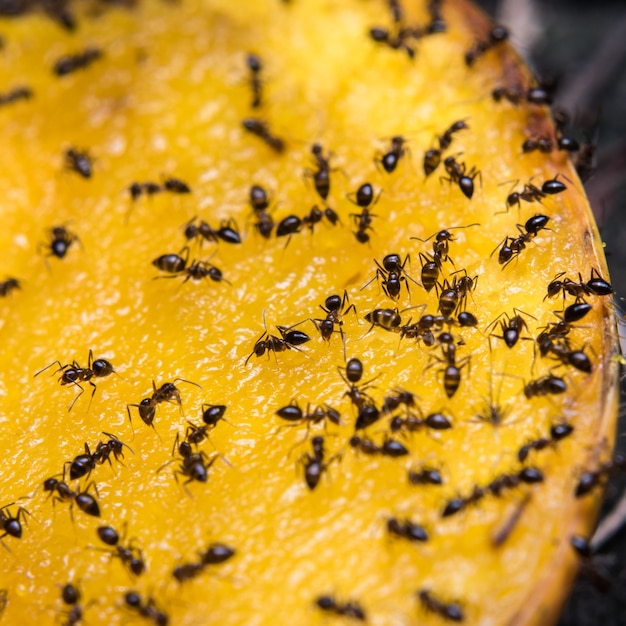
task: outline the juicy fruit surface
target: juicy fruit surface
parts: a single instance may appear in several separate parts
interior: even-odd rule
[[[494,87],[528,89],[533,83],[505,43],[487,51],[468,68],[463,55],[490,32],[484,18],[460,1],[442,7],[447,30],[412,42],[415,54],[374,42],[367,33],[375,25],[393,29],[385,3],[326,2],[281,4],[269,0],[242,6],[224,2],[141,3],[134,8],[78,13],[78,29],[71,35],[37,14],[6,25],[0,86],[30,85],[33,97],[1,108],[4,273],[19,278],[22,287],[0,301],[3,479],[0,503],[28,509],[21,539],[9,536],[0,568],[7,624],[28,616],[50,622],[63,610],[58,589],[70,579],[81,587],[85,618],[90,623],[138,623],[148,618],[124,604],[124,593],[134,588],[180,624],[326,623],[331,618],[314,604],[321,594],[361,604],[371,624],[441,623],[443,618],[416,595],[426,589],[443,605],[458,602],[468,623],[501,624],[552,620],[577,566],[568,538],[591,528],[598,493],[577,500],[574,491],[581,471],[596,467],[610,455],[616,407],[613,316],[607,297],[585,294],[592,311],[568,327],[568,350],[583,350],[593,364],[590,374],[540,354],[536,339],[546,326],[558,324],[574,297],[544,298],[555,275],[582,283],[607,272],[584,193],[563,152],[522,154],[525,138],[554,132],[546,106],[492,100]],[[349,445],[359,410],[346,394],[344,347],[339,331],[324,342],[312,319],[325,319],[325,298],[345,291],[350,296],[341,320],[347,358],[360,358],[365,369],[357,388],[380,419],[357,435],[382,447],[388,436],[400,441],[410,453],[400,458],[365,453]],[[128,444],[122,463],[96,465],[88,477],[68,484],[98,497],[100,520],[45,494],[42,481],[64,471],[64,463],[106,439],[103,430]],[[224,280],[162,279],[151,261],[164,254],[183,254],[184,225],[195,216],[218,228],[222,220],[235,220],[242,244],[187,242],[190,260],[205,260],[222,271]],[[461,384],[450,394],[450,344],[425,345],[396,331],[441,308],[439,294],[467,275],[473,286],[455,309],[476,315],[477,328],[447,322],[433,333],[451,332]],[[174,473],[182,461],[174,437],[184,437],[188,419],[201,425],[203,403],[227,406],[224,418],[198,447],[213,461],[205,483]],[[252,184],[267,189],[273,222],[329,205],[339,215],[286,237],[262,237],[248,199]],[[68,412],[79,388],[59,385],[57,367],[74,362],[87,368],[89,351],[112,362],[117,374],[93,381]],[[111,523],[141,550],[148,570],[137,577],[97,538],[96,527]],[[275,412],[295,400],[304,409],[328,404],[341,414],[341,423],[288,426]],[[204,567],[194,579],[179,583],[171,574],[216,541],[236,549],[232,560]],[[312,339],[294,349],[254,355],[266,320],[268,333],[281,340],[277,325],[306,333]],[[153,395],[152,383],[174,382],[183,400],[158,404],[151,430],[132,405]],[[330,157],[331,192],[323,203],[305,171],[316,171],[310,148],[317,142]],[[434,234],[449,229],[449,251],[438,267],[439,287],[425,290],[421,267],[433,253]],[[439,431],[423,425],[414,434],[389,433],[392,416],[424,418],[433,413],[445,414],[453,427]],[[555,179],[566,185],[564,192],[506,208],[508,193]],[[394,252],[404,261],[398,299],[386,294],[376,264]],[[468,128],[455,132],[437,170],[426,178],[422,167],[425,150],[439,147],[437,137],[461,119]],[[170,175],[189,183],[191,194],[160,192],[131,199],[130,184],[153,181],[159,185]],[[469,498],[504,474],[518,475],[525,467],[540,470],[543,480]],[[51,71],[59,57],[90,48],[101,49],[102,57],[64,77]],[[320,483],[310,490],[304,475],[313,436],[325,436]],[[502,248],[528,233],[527,221],[539,213],[550,219],[507,264],[499,263]],[[518,461],[519,448],[548,435],[554,424],[571,424],[572,435]],[[475,172],[473,198],[467,198],[443,167],[448,155]],[[367,181],[374,187],[371,228],[360,230],[353,194]],[[65,167],[63,153],[70,147],[90,152],[94,172],[88,180]],[[387,531],[391,516],[423,526],[429,540],[414,544]],[[374,161],[396,135],[405,137],[407,150],[390,174]],[[280,153],[241,126],[249,117],[261,118],[286,145]],[[48,229],[62,225],[78,236],[62,259],[50,254]],[[526,398],[525,386],[548,375],[563,379],[567,392]],[[362,319],[376,309],[396,309],[402,321],[393,333]],[[503,343],[500,323],[522,312],[521,339],[510,349]],[[261,106],[253,108],[248,53],[261,58]],[[382,413],[383,401],[401,388],[414,394],[416,406]],[[406,475],[427,468],[439,469],[443,485],[411,485]],[[405,7],[405,23],[426,26],[430,17],[425,7]],[[466,500],[457,515],[442,515],[453,498]],[[32,376],[58,359],[61,365]]]

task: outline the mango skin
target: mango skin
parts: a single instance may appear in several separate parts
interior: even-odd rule
[[[129,588],[153,597],[175,623],[326,623],[329,618],[313,606],[320,594],[361,601],[372,624],[440,623],[415,597],[418,589],[429,588],[445,601],[459,600],[469,623],[500,624],[549,623],[555,619],[578,566],[568,537],[590,531],[601,493],[580,499],[572,497],[579,474],[609,457],[617,411],[615,330],[612,306],[606,299],[592,298],[593,309],[571,338],[593,357],[592,375],[562,369],[571,391],[559,397],[524,399],[523,384],[546,373],[556,364],[537,358],[531,341],[522,341],[512,352],[485,330],[498,314],[518,308],[530,315],[528,336],[535,336],[562,309],[560,300],[544,300],[546,285],[560,272],[588,279],[592,266],[608,279],[599,239],[581,185],[563,153],[520,155],[525,137],[553,130],[546,107],[492,102],[493,86],[530,85],[530,78],[507,44],[490,51],[468,70],[462,55],[490,29],[484,17],[464,2],[445,3],[448,32],[419,41],[416,59],[368,40],[368,28],[390,22],[385,6],[367,3],[280,4],[267,0],[236,9],[228,2],[144,3],[131,10],[113,8],[97,16],[78,11],[79,30],[72,36],[38,14],[4,25],[0,85],[31,84],[35,97],[3,109],[1,186],[5,275],[19,277],[23,288],[0,301],[2,342],[0,438],[5,444],[1,505],[16,501],[32,513],[21,539],[3,538],[8,551],[0,567],[0,587],[8,590],[4,621],[15,624],[26,616],[49,621],[63,611],[58,588],[70,579],[81,587],[87,621],[115,624],[143,621],[122,602]],[[445,277],[462,267],[479,280],[466,305],[480,320],[478,329],[460,330],[459,356],[471,356],[453,399],[443,392],[441,349],[430,350],[377,328],[368,333],[362,315],[376,308],[397,306],[370,280],[386,253],[411,254],[407,272],[419,282],[419,252],[430,253],[432,243],[408,239],[474,223],[481,225],[455,230]],[[364,456],[347,446],[356,418],[337,368],[345,365],[340,337],[324,343],[308,318],[323,317],[324,298],[346,289],[359,314],[343,321],[348,356],[362,359],[377,404],[395,387],[412,390],[425,414],[438,410],[451,416],[454,428],[442,434],[417,433],[404,440],[411,452],[408,460]],[[248,201],[249,186],[259,183],[271,191],[275,221],[289,214],[305,214],[319,199],[302,170],[313,167],[309,149],[315,140],[334,153],[330,203],[343,223],[293,235],[290,242],[259,237]],[[152,259],[183,247],[182,226],[196,215],[213,223],[234,217],[245,239],[240,247],[220,244],[212,261],[232,284],[156,279]],[[97,466],[93,472],[102,513],[100,521],[47,499],[40,485],[89,445],[104,439],[101,431],[112,432],[131,447],[122,466]],[[558,420],[575,425],[575,436],[531,457],[546,479],[443,520],[445,502],[520,466],[514,457],[521,444],[546,434]],[[331,462],[314,492],[306,488],[300,457],[311,448],[303,427],[285,428],[274,412],[296,397],[302,406],[326,403],[340,410],[345,426],[328,426],[326,444]],[[171,446],[190,420],[200,423],[202,403],[228,405],[227,414],[201,449],[220,453],[206,484],[177,484]],[[449,153],[482,172],[471,202],[436,173],[424,180],[420,162],[437,135],[461,118],[471,128],[455,137]],[[57,376],[32,375],[56,360],[85,366],[89,350],[113,363],[119,375],[100,380],[90,405],[90,386],[68,413],[76,389],[59,386]],[[253,114],[245,55],[253,50],[264,60],[264,102],[259,113],[288,144],[282,155],[243,131],[240,121]],[[107,522],[122,530],[144,551],[148,572],[132,578],[119,560],[103,552],[94,529]],[[159,405],[152,432],[135,414],[130,425],[125,406],[152,394],[152,386],[180,378],[202,386],[179,383],[183,407]],[[313,340],[302,349],[246,360],[263,331],[264,310],[269,332],[299,322]],[[505,269],[497,263],[497,244],[538,211],[551,216],[549,227]],[[547,181],[559,175],[568,192],[504,212],[509,179]],[[356,242],[352,214],[361,211],[344,197],[369,180],[380,191],[369,246]],[[216,540],[235,547],[235,558],[182,585],[171,574]],[[127,187],[134,181],[161,180],[167,174],[191,183],[191,196],[161,194],[131,202]],[[60,79],[50,71],[58,57],[93,46],[103,49],[103,59]],[[410,152],[391,176],[374,166],[374,155],[396,134],[406,135]],[[388,517],[410,518],[428,528],[429,542],[414,546],[386,534]],[[46,256],[47,229],[63,223],[80,237],[63,260]],[[70,146],[89,150],[95,166],[89,181],[64,168],[63,152]],[[424,464],[441,467],[446,482],[439,489],[407,485],[407,470]],[[426,304],[425,312],[436,313],[437,296],[411,284],[410,298],[403,285],[398,309]],[[496,403],[507,413],[497,428],[476,417]],[[501,547],[492,542],[520,508],[522,515]],[[405,7],[408,22],[423,24],[429,19],[423,7]],[[192,258],[209,258],[214,247],[192,245]],[[386,420],[366,432],[380,442]],[[419,309],[402,313],[404,322],[421,314]]]

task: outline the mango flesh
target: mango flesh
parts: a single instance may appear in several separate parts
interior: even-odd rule
[[[507,44],[498,44],[467,67],[462,57],[491,27],[467,2],[445,2],[442,11],[448,30],[413,42],[415,58],[367,37],[373,25],[394,29],[385,3],[190,2],[144,2],[132,9],[78,10],[75,35],[37,14],[2,24],[5,46],[0,63],[0,86],[30,85],[34,97],[2,108],[2,272],[19,279],[23,288],[0,300],[3,475],[1,504],[13,516],[20,505],[28,509],[21,539],[5,536],[0,585],[6,592],[5,622],[51,620],[67,611],[58,592],[68,580],[80,587],[86,623],[145,623],[149,618],[124,605],[124,593],[135,589],[178,624],[327,623],[334,618],[314,605],[321,594],[359,603],[371,624],[443,623],[445,617],[428,609],[416,594],[427,589],[442,604],[459,603],[467,623],[496,624],[549,623],[555,619],[578,565],[568,539],[591,529],[601,493],[574,498],[578,477],[610,456],[617,407],[614,312],[607,297],[587,296],[592,309],[567,335],[572,350],[584,349],[594,365],[590,375],[540,355],[534,340],[575,299],[545,298],[547,285],[561,272],[574,281],[608,276],[601,246],[582,187],[563,152],[521,154],[523,139],[554,131],[547,107],[491,99],[493,88],[531,87],[531,79]],[[450,430],[390,435],[388,414],[358,435],[381,444],[391,435],[410,449],[407,457],[369,456],[349,446],[358,411],[346,395],[344,347],[338,332],[325,343],[311,319],[326,317],[319,305],[345,290],[357,310],[342,317],[347,354],[365,365],[361,388],[378,408],[400,388],[414,393],[422,416],[441,412],[453,423]],[[439,309],[438,292],[420,287],[422,256],[432,253],[433,236],[447,228],[453,235],[439,281],[478,277],[463,306],[479,319],[477,328],[451,326],[462,382],[451,398],[444,389],[445,350],[369,325],[362,317],[375,309],[398,309],[403,326]],[[289,238],[261,238],[248,198],[252,184],[268,189],[274,221],[324,205],[304,171],[315,169],[310,147],[318,141],[331,156],[331,190],[327,202],[341,218],[335,227],[326,220]],[[104,430],[128,444],[122,463],[102,464],[70,488],[82,491],[95,481],[101,519],[46,496],[41,484],[89,446],[105,441]],[[184,247],[183,226],[196,215],[217,228],[222,220],[235,219],[243,240],[240,245],[189,243],[191,260],[210,260],[229,282],[163,280],[152,259]],[[225,417],[198,448],[215,459],[205,484],[174,473],[180,463],[174,437],[184,437],[188,419],[200,425],[204,403],[228,406]],[[470,201],[440,167],[425,178],[422,156],[459,119],[467,123],[444,153],[478,172]],[[79,388],[59,385],[57,366],[32,377],[54,361],[86,367],[89,350],[112,363],[118,373],[90,384],[68,412]],[[441,516],[448,501],[526,467],[539,468],[545,480],[484,497],[452,517]],[[135,578],[95,533],[102,524],[112,524],[142,551],[148,571]],[[342,424],[286,426],[275,412],[295,400],[303,408],[327,404],[341,413]],[[181,584],[171,574],[216,541],[235,548],[235,557]],[[295,324],[312,339],[300,349],[255,356],[265,319],[270,336]],[[134,405],[153,394],[152,383],[176,382],[183,404],[159,404],[152,429],[143,424]],[[379,195],[367,244],[357,241],[359,208],[346,197],[368,181]],[[499,249],[537,213],[551,220],[506,267],[498,262]],[[392,253],[408,256],[398,300],[384,294],[375,262]],[[505,209],[509,192],[557,178],[567,186],[563,193]],[[190,183],[191,195],[160,193],[132,201],[128,189],[133,182],[161,182],[169,175]],[[303,468],[313,435],[325,436],[325,462],[319,486],[308,489]],[[518,462],[518,450],[563,422],[574,427],[573,435]],[[60,56],[100,48],[103,57],[64,77],[51,71]],[[428,542],[414,544],[387,533],[388,518],[410,519],[428,532]],[[280,154],[241,127],[244,118],[260,117],[287,146]],[[89,150],[95,173],[87,180],[65,167],[63,153],[69,147]],[[567,393],[525,398],[524,386],[549,374],[565,380]],[[408,149],[389,174],[374,162],[396,134],[406,138]],[[78,236],[62,260],[50,254],[49,228],[62,225]],[[262,61],[262,105],[254,110],[246,55],[254,51]],[[503,344],[498,321],[523,311],[522,338],[511,350]],[[441,470],[443,485],[410,485],[406,473],[427,467]],[[405,23],[425,26],[430,18],[425,6],[404,6]]]

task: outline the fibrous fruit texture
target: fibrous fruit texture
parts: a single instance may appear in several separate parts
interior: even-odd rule
[[[0,382],[2,459],[0,596],[5,623],[302,624],[360,621],[376,624],[547,624],[554,621],[579,564],[570,537],[590,533],[606,476],[620,463],[610,459],[617,404],[616,338],[609,277],[586,197],[565,148],[573,148],[551,116],[548,93],[535,83],[507,42],[508,33],[464,2],[251,1],[96,3],[23,4],[24,14],[0,23],[2,265]]]

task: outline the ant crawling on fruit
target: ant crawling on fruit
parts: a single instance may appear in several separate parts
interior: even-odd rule
[[[340,453],[325,460],[326,456],[324,440],[323,436],[316,436],[311,440],[312,452],[307,452],[298,459],[298,463],[304,467],[304,475],[306,484],[311,491],[315,489],[319,483],[323,473],[327,470],[328,466],[333,462],[342,458]]]
[[[151,595],[144,603],[140,594],[134,591],[127,591],[124,596],[124,602],[127,607],[135,612],[139,615],[148,619],[156,626],[168,626],[169,622],[169,615],[160,609]]]
[[[262,85],[261,74],[263,67],[260,57],[256,54],[250,52],[246,57],[246,64],[250,73],[249,80],[250,87],[252,94],[252,101],[250,106],[253,108],[257,108],[261,106],[262,102]]]
[[[468,199],[472,198],[474,191],[474,180],[477,176],[482,183],[482,175],[480,170],[476,170],[474,166],[467,172],[465,162],[458,163],[453,156],[449,156],[444,161],[444,166],[448,175],[447,177],[440,177],[440,181],[445,181],[456,184],[462,192]]]
[[[402,283],[406,286],[407,293],[410,295],[408,280],[419,286],[419,284],[404,269],[407,262],[410,262],[410,254],[406,255],[402,262],[401,256],[397,254],[389,254],[384,257],[382,264],[377,260],[374,261],[377,267],[375,276],[364,285],[361,290],[365,289],[369,284],[375,280],[379,280],[385,294],[392,299],[398,299],[400,294]]]
[[[365,611],[356,601],[352,600],[342,603],[338,602],[332,595],[322,595],[315,599],[315,605],[321,610],[325,612],[362,621],[366,621],[367,619]]]
[[[439,599],[429,589],[421,589],[416,594],[422,605],[426,610],[450,621],[462,622],[465,619],[463,610],[461,606],[458,602],[453,602],[447,603]]]
[[[112,546],[112,550],[93,548],[97,550],[103,550],[110,554],[111,558],[119,558],[123,565],[135,576],[139,576],[146,571],[146,565],[143,553],[140,548],[136,545],[136,540],[132,537],[126,546],[120,542],[120,538],[116,530],[111,526],[101,526],[97,528],[97,533],[101,541],[107,545]],[[126,535],[126,523],[124,523],[123,535]]]
[[[75,148],[68,148],[64,153],[66,167],[74,171],[84,178],[88,179],[91,178],[92,172],[92,166],[91,159],[87,151],[81,151]]]
[[[310,337],[305,333],[300,330],[292,330],[302,322],[296,324],[289,327],[280,326],[276,326],[281,336],[281,338],[268,333],[265,318],[265,311],[263,311],[263,321],[265,329],[261,336],[257,340],[252,351],[245,361],[246,366],[253,355],[258,357],[263,356],[267,350],[268,356],[270,352],[277,353],[292,349],[303,352],[298,346],[310,341]]]
[[[356,238],[359,243],[368,243],[370,239],[370,235],[367,231],[372,229],[371,225],[373,217],[377,217],[375,214],[370,212],[370,207],[375,205],[382,194],[382,189],[375,197],[373,186],[369,183],[364,183],[358,188],[356,192],[349,193],[346,197],[354,204],[362,208],[362,213],[351,213],[350,215],[354,220],[357,229],[354,233]]]
[[[66,583],[61,590],[61,598],[64,604],[68,605],[70,607],[67,611],[63,611],[62,615],[64,619],[63,626],[77,626],[83,618],[83,607],[79,604],[81,597],[79,589],[73,583]]]
[[[374,159],[376,166],[381,165],[387,174],[394,172],[399,162],[406,154],[410,154],[410,150],[406,145],[406,139],[399,135],[391,137],[390,145],[386,152],[377,151]]]
[[[334,294],[327,297],[324,305],[319,305],[326,315],[325,319],[315,318],[311,319],[320,333],[323,341],[329,341],[334,332],[338,332],[342,339],[344,350],[344,361],[346,358],[346,348],[345,335],[343,331],[343,317],[352,310],[357,317],[356,307],[353,303],[346,307],[349,302],[347,291],[344,290],[343,297]]]
[[[54,63],[53,72],[59,77],[64,76],[74,72],[77,70],[86,68],[94,62],[102,57],[102,51],[97,48],[88,48],[81,52],[73,55],[67,55],[60,58]]]
[[[153,393],[151,397],[144,398],[139,404],[133,403],[127,404],[128,417],[132,428],[132,419],[130,409],[132,407],[136,407],[140,417],[144,423],[154,429],[153,421],[156,414],[156,408],[158,404],[165,402],[177,404],[183,415],[182,404],[182,400],[179,389],[175,386],[175,382],[183,382],[201,388],[199,384],[193,382],[182,378],[177,378],[172,382],[163,383],[158,389],[154,381],[152,381]]]
[[[22,506],[18,506],[17,513],[14,517],[8,509],[16,503],[12,502],[0,508],[0,529],[3,533],[0,537],[0,542],[4,547],[4,543],[1,541],[6,535],[19,539],[22,537],[22,519],[26,524],[26,515],[31,516],[30,512]]]
[[[76,242],[82,247],[82,243],[79,237],[64,225],[51,227],[48,232],[49,236],[49,242],[40,242],[38,246],[38,251],[40,254],[42,249],[46,249],[47,253],[44,258],[46,265],[49,271],[48,257],[54,256],[60,259],[64,258],[72,245]]]
[[[283,152],[285,148],[285,144],[284,140],[272,134],[269,127],[268,123],[258,118],[247,118],[242,121],[243,128],[253,135],[255,135],[265,142],[270,148],[279,154]]]
[[[99,441],[93,453],[90,450],[89,445],[85,442],[84,446],[85,452],[75,457],[72,461],[65,464],[70,466],[69,471],[71,480],[76,480],[86,475],[88,476],[97,464],[104,464],[107,460],[112,467],[110,456],[113,454],[115,460],[123,465],[120,458],[124,458],[123,450],[124,446],[134,454],[132,449],[114,435],[110,433],[102,432],[110,439],[105,442]]]
[[[70,405],[67,411],[70,411],[80,396],[84,393],[84,389],[79,382],[88,382],[93,388],[92,394],[90,400],[90,404],[95,394],[97,387],[91,379],[106,377],[114,373],[119,376],[115,371],[112,364],[108,360],[101,358],[94,360],[92,351],[90,348],[88,359],[88,366],[85,368],[81,367],[75,360],[70,364],[63,365],[57,360],[36,373],[33,377],[36,377],[54,365],[59,365],[58,369],[53,372],[53,375],[61,371],[63,372],[58,380],[61,385],[76,385],[80,390]]]

